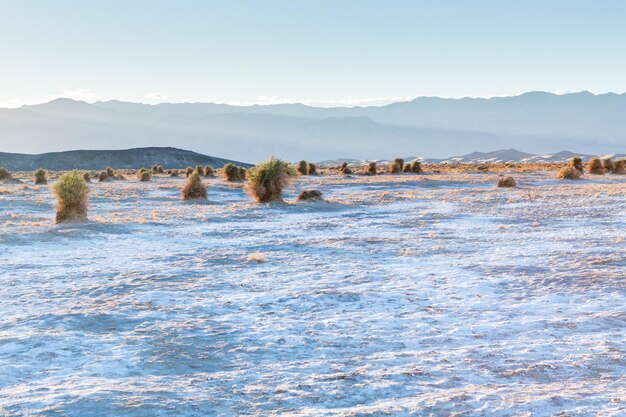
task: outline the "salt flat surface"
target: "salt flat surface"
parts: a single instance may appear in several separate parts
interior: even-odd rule
[[[54,202],[48,186],[0,185],[0,416],[232,416],[237,415],[360,416],[401,415],[464,416],[622,416],[626,414],[626,177],[600,175],[577,182],[555,181],[553,173],[515,173],[520,189],[494,189],[497,174],[304,178],[296,180],[285,197],[292,202],[299,189],[320,188],[329,202],[265,206],[254,204],[240,189],[211,178],[208,204],[181,203],[178,191],[184,180],[160,177],[150,183],[124,182],[92,184],[89,224],[53,226]],[[266,263],[247,260],[255,251],[264,254]]]

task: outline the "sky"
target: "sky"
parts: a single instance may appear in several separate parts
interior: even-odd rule
[[[513,95],[537,90],[561,93],[586,90],[596,93],[626,92],[626,1],[492,0],[455,1],[279,0],[239,1],[78,0],[0,0],[0,108],[45,102],[61,96],[92,102],[113,99],[137,102],[213,102],[239,104],[294,102],[323,106],[377,105],[422,96],[459,97],[484,97]]]

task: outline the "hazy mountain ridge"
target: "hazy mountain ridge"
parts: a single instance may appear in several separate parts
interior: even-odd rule
[[[400,102],[381,107],[319,108],[298,104],[239,106],[210,103],[166,103],[153,105],[115,101],[88,103],[66,99],[58,99],[48,103],[12,109],[0,109],[0,145],[2,150],[13,152],[44,152],[83,148],[102,149],[155,146],[175,146],[234,159],[257,161],[274,154],[285,159],[323,160],[335,158],[339,155],[353,155],[358,158],[391,158],[397,155],[422,155],[429,158],[444,158],[453,153],[459,154],[505,148],[522,148],[538,154],[550,149],[576,149],[587,154],[622,153],[626,147],[626,94],[611,94],[596,95],[586,92],[561,95],[539,92],[532,92],[512,97],[447,99],[434,97],[421,97],[409,102]]]
[[[76,169],[99,170],[109,167],[128,169],[146,167],[150,167],[154,164],[161,165],[166,168],[184,168],[188,166],[210,165],[216,168],[222,168],[227,162],[232,162],[242,166],[250,166],[248,164],[200,154],[194,152],[168,147],[164,148],[152,147],[150,148],[138,148],[119,150],[78,150],[40,154],[34,155],[28,154],[0,153],[0,165],[12,171],[28,171],[40,168],[51,170],[63,170]]]

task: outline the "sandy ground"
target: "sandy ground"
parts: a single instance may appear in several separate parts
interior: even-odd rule
[[[181,178],[158,176],[148,183],[125,181],[92,184],[88,224],[54,226],[54,200],[48,187],[31,184],[0,185],[0,416],[191,416],[280,415],[304,416],[401,415],[450,416],[618,416],[626,413],[626,176],[587,176],[582,181],[556,181],[553,172],[514,172],[518,189],[495,189],[499,173],[464,172],[422,175],[308,177],[296,179],[286,194],[287,203],[269,206],[252,203],[239,186],[228,185],[219,178],[207,180],[210,201],[201,205],[180,202]],[[293,203],[299,190],[321,189],[327,202]]]

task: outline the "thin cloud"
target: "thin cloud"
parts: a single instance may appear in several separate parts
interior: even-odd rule
[[[162,93],[158,92],[150,92],[145,94],[144,93],[144,98],[150,100],[167,100],[169,97],[166,95]]]

